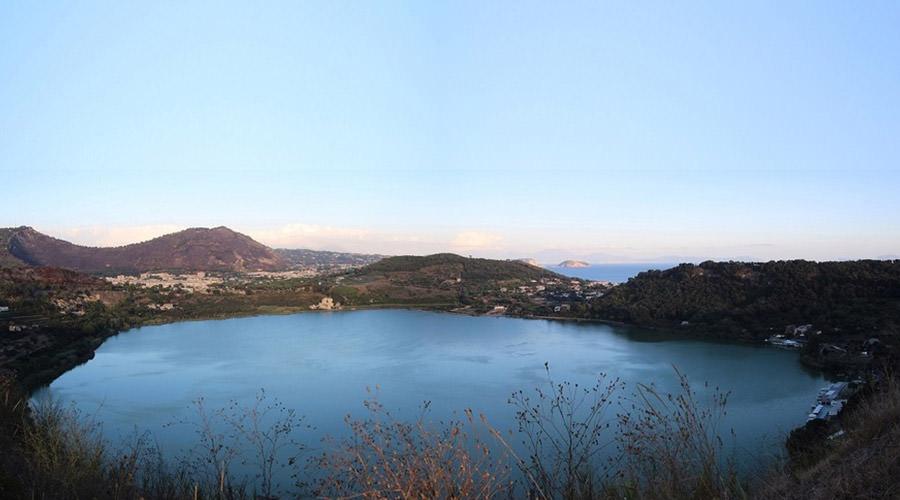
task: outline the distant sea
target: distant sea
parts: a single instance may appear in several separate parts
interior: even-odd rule
[[[607,281],[615,283],[622,283],[641,272],[651,270],[663,270],[671,268],[677,265],[673,263],[640,263],[634,264],[631,263],[627,264],[597,264],[582,268],[566,268],[558,266],[546,266],[547,269],[558,273],[567,276],[590,280],[594,280]]]

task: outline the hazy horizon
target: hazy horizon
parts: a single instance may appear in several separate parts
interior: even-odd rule
[[[567,260],[587,261],[590,265],[638,265],[642,264],[655,265],[674,265],[680,263],[697,263],[708,260],[756,262],[774,260],[789,260],[793,258],[781,258],[761,259],[751,255],[712,256],[692,255],[659,255],[638,259],[613,254],[591,253],[574,254],[563,250],[548,249],[528,254],[514,252],[507,254],[481,255],[469,255],[503,259],[533,259],[542,265],[555,266]],[[193,226],[176,228],[140,228],[140,232],[132,228],[106,228],[90,227],[72,228],[66,231],[68,236],[46,231],[36,228],[39,232],[80,245],[94,247],[116,247],[145,242],[152,239],[188,229],[210,229],[212,226]],[[270,243],[251,234],[239,231],[272,248],[281,249],[298,249],[368,254],[378,254],[379,252],[331,247],[314,247],[299,245],[282,246]],[[384,255],[423,255],[448,252],[466,254],[458,249],[435,247],[435,250],[416,253],[380,253]],[[893,260],[900,259],[900,255],[889,254],[862,258],[877,260]],[[110,235],[131,236],[131,239],[97,241],[98,235],[106,238]],[[805,259],[823,261],[860,260],[851,257],[843,259]],[[163,231],[158,233],[147,233],[147,237],[137,236],[145,230],[149,231],[156,230]],[[359,245],[366,247],[364,239]],[[18,226],[33,227],[26,224]]]
[[[805,259],[826,260],[895,257],[900,253],[900,148],[899,5],[887,2],[860,7],[841,3],[641,6],[577,2],[553,7],[536,3],[370,4],[327,3],[63,4],[9,2],[0,6],[0,119],[0,226],[26,225],[78,244],[105,246],[136,242],[188,227],[225,225],[273,247],[393,254],[455,253],[496,258],[535,258],[546,264],[572,258],[596,262]]]

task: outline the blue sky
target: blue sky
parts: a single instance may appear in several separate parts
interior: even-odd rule
[[[185,227],[227,225],[271,245],[391,253],[426,253],[445,250],[496,257],[585,258],[595,261],[641,261],[664,257],[842,259],[900,254],[900,57],[900,5],[890,2],[851,5],[840,2],[671,3],[389,2],[201,2],[93,3],[3,2],[0,6],[0,226],[27,225],[83,244],[126,244]]]

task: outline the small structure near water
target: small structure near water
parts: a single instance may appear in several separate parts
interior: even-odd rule
[[[798,340],[786,338],[782,335],[776,335],[770,337],[766,339],[766,342],[774,346],[792,349],[798,349],[802,347],[805,342]]]
[[[318,304],[308,306],[312,310],[332,310],[341,309],[341,305],[339,302],[335,302],[332,297],[323,297]]]
[[[835,382],[819,391],[817,398],[817,403],[812,408],[811,412],[808,416],[807,421],[820,420],[829,421],[838,415],[841,411],[848,398],[853,390],[848,382]]]

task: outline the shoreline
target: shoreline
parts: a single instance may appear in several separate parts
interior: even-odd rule
[[[451,309],[454,303],[406,304],[393,304],[345,306],[339,309],[325,310],[309,309],[309,306],[262,306],[257,309],[220,314],[201,315],[193,317],[155,317],[127,328],[84,338],[72,344],[67,344],[52,352],[38,352],[46,358],[46,364],[26,374],[16,369],[16,363],[12,363],[12,369],[16,371],[18,382],[26,393],[30,395],[47,386],[63,374],[93,359],[96,352],[108,339],[127,332],[145,327],[197,321],[219,321],[251,317],[333,312],[337,313],[372,310],[408,310],[488,318],[497,317],[516,319],[553,321],[588,324],[599,324],[631,329],[640,329],[662,333],[669,332],[674,334],[673,339],[687,339],[705,342],[732,343],[765,347],[766,343],[746,338],[738,338],[712,334],[693,333],[665,328],[630,324],[618,321],[590,318],[544,315],[488,314]],[[798,355],[798,362],[805,367],[828,376],[828,371],[805,362],[802,355]]]
[[[405,310],[432,313],[442,313],[485,318],[496,317],[517,319],[604,325],[630,329],[639,329],[658,332],[664,334],[667,329],[651,328],[614,321],[591,318],[537,315],[490,315],[449,309],[450,303],[407,305],[403,304],[386,304],[346,307],[335,310],[311,310],[308,306],[272,307],[265,307],[250,311],[243,311],[226,314],[214,314],[201,317],[177,318],[153,318],[129,328],[106,333],[86,339],[73,349],[61,349],[47,358],[47,365],[36,371],[25,374],[17,379],[29,400],[39,391],[50,386],[57,378],[93,359],[97,351],[108,339],[127,332],[147,326],[155,326],[195,321],[215,321],[264,316],[275,316],[327,312],[350,312],[372,310]],[[691,339],[703,342],[720,343],[752,344],[758,347],[770,347],[765,343],[718,336],[691,335],[675,330],[676,334],[671,340]],[[798,355],[796,360],[804,369],[814,371],[820,374],[827,380],[832,380],[827,371],[804,363],[802,356]],[[806,422],[785,431],[785,437],[779,441],[782,447],[787,446],[788,438],[795,430],[806,428]],[[665,342],[665,338],[659,340]]]

